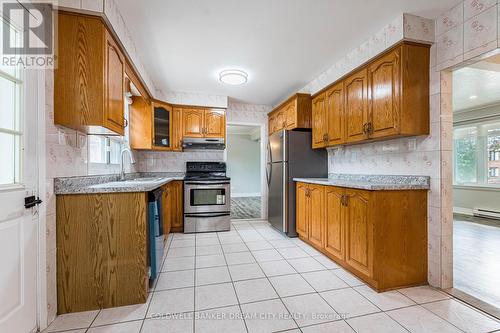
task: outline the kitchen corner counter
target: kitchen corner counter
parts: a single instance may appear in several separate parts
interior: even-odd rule
[[[117,193],[148,192],[160,187],[172,181],[184,179],[184,173],[132,173],[127,175],[125,181],[120,181],[117,174],[110,175],[92,176],[73,177],[55,178],[54,183],[54,191],[56,195],[81,194]]]
[[[323,185],[368,190],[426,190],[430,189],[430,177],[426,176],[400,175],[370,175],[348,174],[330,174],[328,178],[293,178],[294,181],[299,182]]]

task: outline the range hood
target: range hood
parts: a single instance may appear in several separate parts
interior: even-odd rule
[[[184,151],[209,150],[225,150],[225,140],[222,138],[184,138],[182,146]]]

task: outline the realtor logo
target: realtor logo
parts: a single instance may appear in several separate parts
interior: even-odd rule
[[[54,41],[53,4],[46,2],[24,2],[11,1],[2,3],[2,12],[5,20],[2,35],[2,65],[7,66],[17,66],[41,68],[45,69],[54,67]]]

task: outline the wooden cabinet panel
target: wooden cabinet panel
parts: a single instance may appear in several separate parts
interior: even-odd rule
[[[192,137],[203,137],[204,117],[205,113],[203,109],[183,109],[183,136]]]
[[[163,228],[165,239],[166,240],[171,230],[172,226],[172,217],[171,219],[172,214],[171,213],[173,208],[172,207],[172,192],[171,187],[167,184],[163,186],[162,207],[162,220]]]
[[[171,147],[173,151],[182,151],[182,137],[183,131],[182,116],[182,109],[177,107],[172,109],[172,128]]]
[[[325,94],[321,94],[314,98],[312,102],[312,147],[317,148],[326,147],[327,122],[325,107]]]
[[[308,238],[308,220],[309,222],[308,213],[308,191],[309,193],[308,185],[303,183],[297,183],[296,194],[296,231],[299,235],[303,237]]]
[[[344,210],[342,202],[345,189],[330,186],[325,187],[325,205],[326,209],[325,226],[325,243],[324,248],[327,253],[339,260],[344,261],[345,259],[345,233]]]
[[[400,59],[400,49],[397,49],[374,62],[370,65],[368,70],[369,96],[369,121],[370,127],[369,136],[372,138],[397,135],[400,129],[400,105],[401,100],[400,95],[401,79],[400,70],[401,66]]]
[[[225,138],[225,129],[226,125],[225,118],[225,110],[220,110],[210,109],[205,111],[204,120],[204,131],[205,137]]]
[[[173,181],[168,184],[170,188],[171,200],[171,228],[172,232],[183,232],[183,181]]]
[[[286,128],[288,129],[292,129],[296,127],[297,120],[296,103],[297,102],[293,101],[287,104],[284,109],[285,110],[286,122]]]
[[[345,94],[345,114],[347,119],[346,124],[346,138],[347,142],[355,142],[363,140],[366,138],[364,131],[364,127],[368,120],[367,86],[367,70],[365,68],[346,79],[344,84]]]
[[[125,71],[124,57],[110,33],[106,29],[106,54],[105,77],[106,120],[108,127],[120,135],[124,135],[124,69]]]
[[[373,229],[372,222],[369,217],[369,196],[366,191],[348,190],[346,192],[347,199],[346,214],[346,262],[352,267],[369,277],[373,277]]]
[[[118,193],[57,195],[57,305],[59,314],[100,309],[142,303],[146,302],[148,293],[147,244],[147,193]]]
[[[130,106],[129,112],[130,130],[130,144],[132,149],[152,149],[152,131],[153,133],[152,124],[152,105],[141,96],[133,96],[132,99],[133,103]]]
[[[269,135],[274,133],[283,129],[292,130],[301,128],[304,129],[311,128],[311,96],[308,94],[297,93],[282,103],[271,112],[268,115],[268,125]]]
[[[308,237],[309,241],[319,249],[322,249],[324,245],[324,236],[325,214],[325,200],[324,187],[320,185],[309,185],[309,211],[310,209],[309,218],[309,230]]]
[[[326,128],[327,128],[327,135],[328,145],[336,145],[345,143],[345,132],[344,105],[344,98],[343,83],[341,82],[330,88],[326,93],[326,114],[325,116],[328,120]]]

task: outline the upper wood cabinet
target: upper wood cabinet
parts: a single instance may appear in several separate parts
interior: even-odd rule
[[[205,110],[201,109],[188,109],[184,108],[183,111],[183,136],[190,137],[203,137],[204,133],[204,118]]]
[[[427,283],[427,190],[416,190],[372,191],[320,185],[298,182],[296,189],[296,230],[300,238],[314,247],[379,291]]]
[[[226,126],[225,115],[225,110],[209,109],[205,111],[205,137],[221,138],[225,137],[225,130]]]
[[[313,100],[325,98],[325,113],[317,113],[327,120],[328,128],[319,125],[324,123],[320,120],[314,120],[319,126],[313,126],[313,139],[313,148],[378,140],[406,136],[427,135],[429,131],[429,54],[430,46],[411,42],[402,42],[315,95]],[[326,145],[318,141],[325,136]]]
[[[221,109],[190,108],[183,108],[183,137],[197,137],[220,138],[225,138],[226,130],[226,115],[225,110]]]
[[[365,139],[365,130],[368,119],[368,105],[367,82],[367,70],[365,68],[355,73],[349,77],[344,81],[345,97],[345,110],[346,120],[345,124],[346,128],[346,142],[356,142]]]
[[[143,150],[173,150],[174,146],[173,143],[177,140],[173,134],[174,130],[173,122],[173,108],[169,104],[155,100],[150,103],[141,96],[133,96],[129,115],[130,121],[130,144],[132,149]]]
[[[323,93],[314,98],[312,101],[312,148],[321,148],[327,146],[327,137],[326,139],[327,131],[327,118],[325,104],[325,94]]]
[[[182,151],[182,144],[183,124],[182,109],[178,107],[174,107],[172,111],[172,132],[171,147],[173,151]]]
[[[125,126],[124,117],[124,81],[125,57],[116,42],[110,34],[101,18],[80,15],[71,13],[59,12],[58,17],[59,30],[57,43],[58,47],[57,55],[58,61],[54,76],[54,124],[60,125],[78,130],[88,134],[123,135]]]
[[[343,83],[338,83],[325,92],[325,108],[327,116],[327,133],[326,137],[327,145],[335,145],[345,143],[345,133],[344,96]]]
[[[282,103],[268,114],[268,130],[270,135],[278,131],[285,129],[290,130],[302,128],[311,128],[311,98],[309,94],[303,94],[299,93],[292,96]]]

